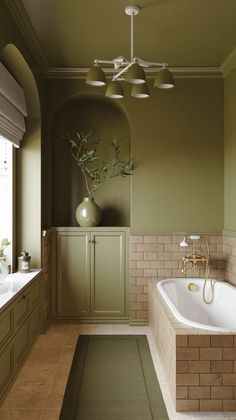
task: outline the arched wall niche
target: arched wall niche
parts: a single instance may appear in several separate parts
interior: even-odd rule
[[[24,135],[21,148],[14,151],[16,161],[14,209],[14,222],[15,242],[16,244],[14,261],[16,265],[16,258],[22,250],[26,249],[32,257],[31,262],[33,267],[41,267],[41,115],[38,88],[31,70],[18,48],[12,44],[7,44],[3,49],[1,53],[1,57],[4,64],[19,83],[24,90],[28,115],[26,118],[26,132]]]
[[[82,94],[71,97],[60,106],[55,114],[52,126],[52,209],[51,219],[53,226],[76,226],[75,211],[78,205],[87,194],[81,172],[72,156],[67,142],[63,139],[63,135],[68,133],[72,136],[76,135],[76,131],[82,131],[93,130],[93,139],[101,139],[98,149],[99,151],[99,159],[102,161],[110,161],[112,154],[111,141],[115,138],[121,139],[121,155],[122,159],[126,159],[130,157],[131,150],[130,143],[130,126],[126,112],[121,105],[99,94]],[[95,200],[102,210],[102,219],[100,225],[105,226],[130,226],[130,189],[131,177],[124,178],[118,177],[109,180],[94,194]]]

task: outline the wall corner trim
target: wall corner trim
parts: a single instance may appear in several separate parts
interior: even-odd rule
[[[21,0],[4,0],[7,7],[11,15],[15,21],[17,26],[34,58],[38,64],[42,73],[45,74],[48,72],[49,65],[46,57],[39,42],[36,34],[27,14]]]
[[[224,235],[222,236],[227,236],[236,237],[236,231],[234,230],[227,229],[223,229],[222,234]]]
[[[221,70],[223,74],[224,78],[228,76],[233,69],[236,68],[236,47],[235,47],[223,62],[221,66]]]

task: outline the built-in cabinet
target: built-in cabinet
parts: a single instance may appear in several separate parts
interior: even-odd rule
[[[127,230],[115,228],[102,228],[85,229],[79,228],[57,228],[55,232],[55,247],[54,249],[55,261],[54,283],[52,291],[54,298],[54,318],[68,320],[88,321],[105,320],[124,320],[128,319],[127,263],[126,255],[127,251]]]
[[[41,287],[42,278],[40,274],[17,296],[15,300],[6,307],[0,314],[0,402],[2,401],[18,370],[29,351],[40,330],[42,320],[40,307]]]

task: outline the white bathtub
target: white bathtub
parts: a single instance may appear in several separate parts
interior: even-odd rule
[[[198,328],[222,332],[236,332],[236,288],[223,281],[214,281],[214,301],[210,304],[204,303],[202,295],[203,291],[204,279],[197,278],[174,278],[158,281],[157,287],[165,301],[176,318],[181,322],[192,326]],[[187,286],[191,283],[196,284],[196,291],[190,291]],[[210,294],[209,280],[206,289],[206,295],[209,300]]]

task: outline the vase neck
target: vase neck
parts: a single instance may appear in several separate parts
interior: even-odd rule
[[[82,200],[87,201],[92,201],[95,199],[92,197],[84,197],[84,199]]]

